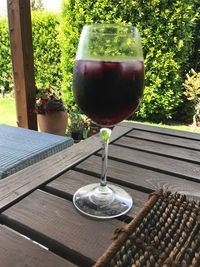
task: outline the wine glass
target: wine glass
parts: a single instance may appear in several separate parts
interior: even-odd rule
[[[112,127],[131,115],[137,108],[143,96],[144,69],[142,48],[138,29],[130,25],[100,24],[95,24],[84,26],[80,38],[74,66],[73,81],[73,91],[75,100],[80,109],[84,113],[95,122],[102,127],[100,131],[100,135],[102,142],[102,167],[100,183],[89,184],[79,189],[73,196],[73,202],[76,208],[81,212],[92,217],[101,219],[112,218],[122,215],[129,211],[133,203],[131,196],[123,188],[110,184],[108,185],[106,180],[108,149],[108,145]]]

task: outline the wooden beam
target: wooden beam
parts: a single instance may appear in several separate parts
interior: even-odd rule
[[[10,40],[12,59],[14,81],[16,102],[17,120],[19,127],[27,128],[37,130],[37,121],[36,114],[30,114],[31,107],[33,104],[33,100],[35,97],[36,92],[35,88],[34,67],[32,35],[31,13],[30,8],[30,0],[7,0]]]

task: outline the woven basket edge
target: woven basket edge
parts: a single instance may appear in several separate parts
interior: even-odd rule
[[[148,212],[158,199],[163,193],[163,189],[160,189],[149,195],[151,196],[149,198],[144,205],[131,221],[131,222],[126,225],[124,225],[120,228],[115,230],[113,241],[102,255],[93,266],[94,267],[108,267],[108,262],[112,259],[114,255],[128,237],[129,235],[133,230],[141,221],[144,216],[144,214],[148,213]]]

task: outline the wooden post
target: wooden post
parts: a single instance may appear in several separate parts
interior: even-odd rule
[[[31,14],[30,7],[30,0],[7,0],[8,14],[9,27],[11,50],[14,81],[16,102],[17,122],[19,127],[27,128],[37,130],[37,121],[36,114],[30,114],[31,107],[33,104],[33,100],[35,97],[36,92],[35,88],[34,67],[33,53],[32,34]]]

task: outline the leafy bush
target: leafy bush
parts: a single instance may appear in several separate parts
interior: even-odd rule
[[[191,69],[190,74],[189,72],[186,76],[187,78],[184,83],[185,90],[184,94],[187,98],[190,102],[191,101],[194,106],[195,112],[195,113],[193,116],[193,129],[195,129],[197,125],[197,124],[200,120],[200,72],[198,73]]]
[[[131,23],[139,28],[141,34],[145,60],[145,89],[144,98],[135,116],[135,117],[150,120],[155,120],[159,121],[171,118],[174,112],[183,101],[183,83],[186,72],[191,68],[189,61],[193,56],[195,43],[193,33],[199,21],[199,5],[197,0],[171,0],[167,1],[163,0],[142,1],[138,0],[115,0],[111,1],[107,0],[64,0],[63,3],[60,40],[61,40],[62,57],[61,62],[63,70],[63,87],[67,88],[67,97],[69,102],[72,103],[73,99],[71,90],[72,86],[72,74],[75,55],[79,38],[82,28],[86,24],[107,22],[105,23]]]
[[[199,72],[200,64],[200,37],[199,33],[200,21],[200,4],[199,0],[154,0],[150,1],[130,0],[115,0],[111,1],[107,0],[63,0],[62,17],[55,13],[42,12],[36,11],[32,13],[33,38],[36,82],[38,87],[46,88],[50,84],[55,85],[59,85],[62,79],[62,88],[64,96],[69,104],[73,105],[72,88],[72,76],[74,60],[78,42],[83,25],[99,22],[116,23],[131,23],[139,28],[141,34],[145,60],[145,91],[144,98],[139,108],[134,117],[154,121],[158,121],[168,119],[172,117],[178,119],[182,116],[185,118],[190,115],[191,107],[190,103],[183,94],[184,90],[183,83],[187,72],[192,68]],[[7,20],[0,18],[0,86],[2,85],[9,89],[13,87],[11,61]]]
[[[193,101],[195,105],[199,104],[200,102],[200,72],[198,73],[191,69],[190,73],[186,75],[187,78],[184,83],[185,89],[184,95],[185,94],[187,98],[187,99]]]
[[[49,84],[56,85],[61,85],[62,75],[60,61],[61,56],[61,52],[58,37],[59,14],[55,13],[51,13],[42,11],[36,11],[32,13],[32,23],[33,39],[34,55],[35,75],[36,83],[38,87],[42,88],[46,88]]]
[[[36,83],[38,87],[45,88],[50,84],[57,85],[61,84],[62,77],[62,73],[60,64],[61,52],[58,37],[58,27],[59,23],[60,15],[56,13],[52,13],[41,11],[33,11],[32,14],[32,21],[33,41],[34,53],[35,75]],[[0,19],[0,38],[1,42],[0,47],[0,84],[9,89],[13,87],[12,73],[12,69],[10,47],[8,29],[8,23],[6,18],[2,18],[4,19]]]
[[[0,19],[0,63],[0,87],[3,86],[7,92],[9,90],[13,88],[12,68],[11,55],[9,41],[8,26],[8,22],[6,18],[5,17]]]

